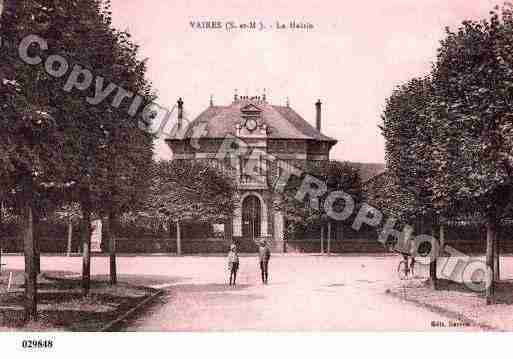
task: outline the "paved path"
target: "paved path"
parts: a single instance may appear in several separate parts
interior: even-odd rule
[[[260,283],[256,257],[242,257],[237,289],[226,286],[226,259],[219,257],[130,257],[118,258],[118,271],[124,278],[167,290],[165,300],[144,313],[142,317],[131,322],[127,330],[156,331],[203,331],[207,330],[224,331],[247,330],[269,331],[278,330],[321,331],[328,330],[443,330],[431,327],[431,321],[442,321],[446,319],[427,310],[386,295],[385,290],[392,283],[398,281],[395,270],[399,258],[393,256],[375,257],[334,256],[330,257],[310,256],[284,256],[274,255],[270,264],[270,284],[265,286]],[[52,257],[42,257],[42,270],[59,270],[80,271],[81,265],[80,258]],[[108,258],[99,257],[92,260],[93,274],[105,274],[108,270]],[[6,257],[9,268],[23,268],[23,257]]]

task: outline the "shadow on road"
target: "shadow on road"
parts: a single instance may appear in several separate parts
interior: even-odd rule
[[[219,292],[235,292],[239,291],[244,290],[251,287],[250,285],[245,285],[243,284],[232,287],[226,284],[222,283],[209,283],[205,284],[179,284],[172,287],[175,288],[181,292],[186,293],[196,293]]]
[[[495,288],[495,300],[496,304],[513,305],[513,280],[504,280],[496,283]],[[462,293],[475,294],[475,292],[468,288],[462,283],[460,283],[444,279],[439,279],[437,283],[438,283],[438,289]],[[479,295],[484,297],[484,292]]]

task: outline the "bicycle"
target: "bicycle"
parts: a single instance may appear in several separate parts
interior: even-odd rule
[[[404,251],[398,250],[397,248],[389,247],[391,251],[396,253],[402,256],[402,260],[398,263],[397,272],[400,280],[404,280],[409,277],[413,278],[414,274],[415,258],[412,254]],[[411,261],[408,260],[411,256]]]
[[[397,270],[400,280],[404,280],[408,278],[409,277],[413,277],[414,273],[413,270],[414,264],[414,260],[412,260],[411,266],[409,265],[408,260],[408,256],[403,255],[403,259],[399,262]]]

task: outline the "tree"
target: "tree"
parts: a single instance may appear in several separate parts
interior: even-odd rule
[[[159,218],[163,222],[175,221],[177,228],[177,241],[178,251],[180,251],[180,223],[186,220],[209,222],[225,221],[232,216],[236,207],[237,199],[236,185],[233,174],[225,168],[209,163],[198,161],[191,161],[175,160],[173,161],[163,161],[156,164],[153,174],[153,182],[151,188],[151,193],[148,199],[146,215]]]
[[[102,162],[101,171],[94,176],[102,189],[102,198],[107,200],[101,201],[100,217],[108,217],[109,224],[107,233],[110,258],[110,278],[111,284],[117,283],[116,272],[115,240],[118,218],[125,213],[138,211],[144,206],[149,190],[151,178],[151,170],[154,165],[153,160],[153,135],[140,129],[138,125],[141,120],[141,113],[131,120],[127,119],[129,104],[123,104],[115,111],[107,112],[110,121],[103,126],[105,138],[104,150],[98,159]],[[126,32],[120,32],[111,30],[113,61],[109,74],[114,81],[125,89],[142,96],[143,106],[152,102],[155,98],[150,84],[146,79],[146,62],[138,60],[138,46],[130,41],[130,35]],[[106,17],[108,25],[111,21],[110,17]]]
[[[106,80],[130,82],[127,89],[137,93],[141,90],[146,102],[154,98],[150,91],[151,87],[144,79],[145,65],[136,59],[138,47],[128,42],[126,34],[112,30],[108,1],[94,0],[64,1],[56,0],[29,0],[19,3],[7,2],[2,17],[2,41],[7,45],[0,55],[2,120],[0,124],[0,184],[3,190],[13,194],[18,210],[23,215],[27,281],[27,317],[36,316],[37,244],[34,234],[34,220],[37,224],[40,198],[59,189],[63,198],[50,200],[53,207],[78,202],[82,211],[84,253],[83,262],[83,288],[85,296],[89,293],[91,216],[104,210],[106,187],[106,147],[112,148],[127,138],[139,138],[132,152],[139,151],[146,161],[151,150],[151,137],[138,128],[138,116],[129,118],[126,105],[115,107],[108,100],[94,106],[85,100],[95,95],[95,85],[84,91],[65,90],[66,77],[51,77],[42,64],[38,66],[25,64],[18,56],[17,46],[26,35],[36,33],[45,39],[51,52],[65,56],[70,68],[78,67],[89,69]],[[141,159],[125,167],[126,171],[111,172],[111,178],[121,178],[125,183],[139,181]],[[105,136],[113,127],[119,136]],[[116,157],[110,156],[110,161],[119,160],[121,153]],[[30,54],[39,49],[29,48]],[[44,60],[47,55],[40,53]]]
[[[414,78],[405,84],[396,88],[391,96],[387,99],[385,109],[382,116],[383,122],[381,128],[385,141],[388,180],[390,186],[387,190],[387,195],[381,204],[382,208],[388,209],[390,215],[400,220],[403,225],[416,220],[417,224],[416,234],[427,234],[435,236],[435,226],[440,208],[435,207],[433,200],[432,184],[435,174],[433,164],[432,155],[436,150],[433,144],[434,133],[436,128],[431,125],[431,105],[433,94],[432,84],[430,78]],[[436,265],[437,247],[432,243],[430,253],[430,277],[432,286],[436,289]]]
[[[511,8],[506,5],[500,14],[497,7],[491,14],[491,18],[480,21],[464,21],[455,33],[447,29],[446,38],[442,41],[433,70],[434,99],[432,104],[433,118],[433,127],[437,129],[435,139],[434,165],[437,170],[433,186],[434,195],[438,202],[444,205],[456,206],[461,212],[478,212],[484,217],[487,229],[487,264],[492,274],[488,281],[486,296],[488,305],[493,302],[494,284],[493,271],[499,257],[493,255],[497,250],[497,229],[499,221],[510,212],[512,195],[513,153],[513,119],[512,104],[513,84],[510,79],[513,72],[513,57],[510,50],[513,45],[513,20]]]
[[[274,204],[275,208],[283,212],[290,226],[289,232],[295,232],[297,228],[315,224],[321,226],[321,233],[327,226],[328,242],[331,235],[333,225],[337,227],[350,222],[351,216],[343,220],[338,220],[329,215],[326,211],[326,200],[332,192],[343,191],[351,196],[355,205],[360,205],[362,198],[362,186],[359,171],[346,162],[332,161],[320,161],[318,162],[308,163],[301,176],[297,177],[292,177],[286,185],[282,196]],[[326,192],[318,198],[318,206],[315,208],[310,205],[310,199],[306,198],[304,202],[296,200],[296,195],[302,184],[308,176],[313,176],[316,180],[326,185]],[[340,199],[335,201],[333,208],[335,212],[339,213],[343,211],[346,204],[344,200]]]
[[[34,218],[39,216],[35,200],[42,187],[57,183],[63,183],[66,176],[66,168],[63,164],[65,153],[61,150],[66,137],[61,129],[49,96],[49,89],[45,88],[41,69],[25,64],[18,56],[17,47],[23,37],[34,32],[45,32],[47,25],[42,19],[46,16],[46,11],[42,5],[34,0],[16,4],[12,1],[6,1],[2,19],[1,35],[4,47],[0,55],[1,70],[0,101],[2,108],[0,124],[0,182],[5,192],[12,194],[17,210],[22,215],[25,262],[25,314],[27,319],[35,319],[37,312],[37,245],[34,234]]]
[[[64,206],[54,211],[53,216],[58,220],[63,221],[67,224],[68,228],[67,239],[68,243],[67,244],[67,255],[70,256],[72,249],[73,227],[76,223],[81,221],[82,215],[79,204],[77,203],[72,203]]]
[[[51,14],[48,20],[48,29],[45,34],[53,51],[66,55],[71,67],[77,66],[92,71],[97,81],[102,78],[105,87],[109,83],[116,84],[117,92],[113,91],[102,101],[93,104],[86,99],[94,97],[97,90],[94,85],[82,91],[66,90],[60,81],[52,81],[52,99],[58,109],[58,117],[68,119],[65,127],[68,152],[67,165],[75,184],[68,192],[68,203],[79,202],[82,214],[83,277],[82,282],[84,295],[88,295],[90,286],[91,218],[103,216],[109,217],[112,221],[126,210],[141,203],[147,170],[152,160],[152,136],[139,128],[140,112],[134,116],[129,115],[130,100],[113,105],[119,92],[142,95],[142,107],[155,98],[151,91],[151,85],[145,80],[146,64],[138,59],[138,47],[129,40],[129,34],[112,29],[109,1],[82,0],[78,2],[57,2],[55,6],[50,8]],[[115,257],[111,246],[111,272],[115,272]],[[115,283],[115,276],[111,276],[111,281]]]

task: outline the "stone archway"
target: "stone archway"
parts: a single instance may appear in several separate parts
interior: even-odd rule
[[[261,236],[261,228],[262,210],[262,206],[259,198],[253,195],[249,195],[244,198],[242,205],[242,236],[248,238],[254,239]]]
[[[263,197],[257,192],[248,192],[241,196],[239,205],[235,212],[233,224],[233,234],[238,237],[242,237],[244,232],[248,230],[243,228],[245,226],[243,217],[251,216],[251,210],[248,206],[253,206],[254,213],[260,217],[259,224],[259,235],[257,235],[256,229],[257,229],[255,225],[255,237],[268,237],[268,209],[265,201]],[[260,213],[258,214],[254,207],[256,204],[260,204]],[[248,209],[248,213],[244,214],[244,209],[245,204]],[[250,200],[246,201],[247,197]]]

